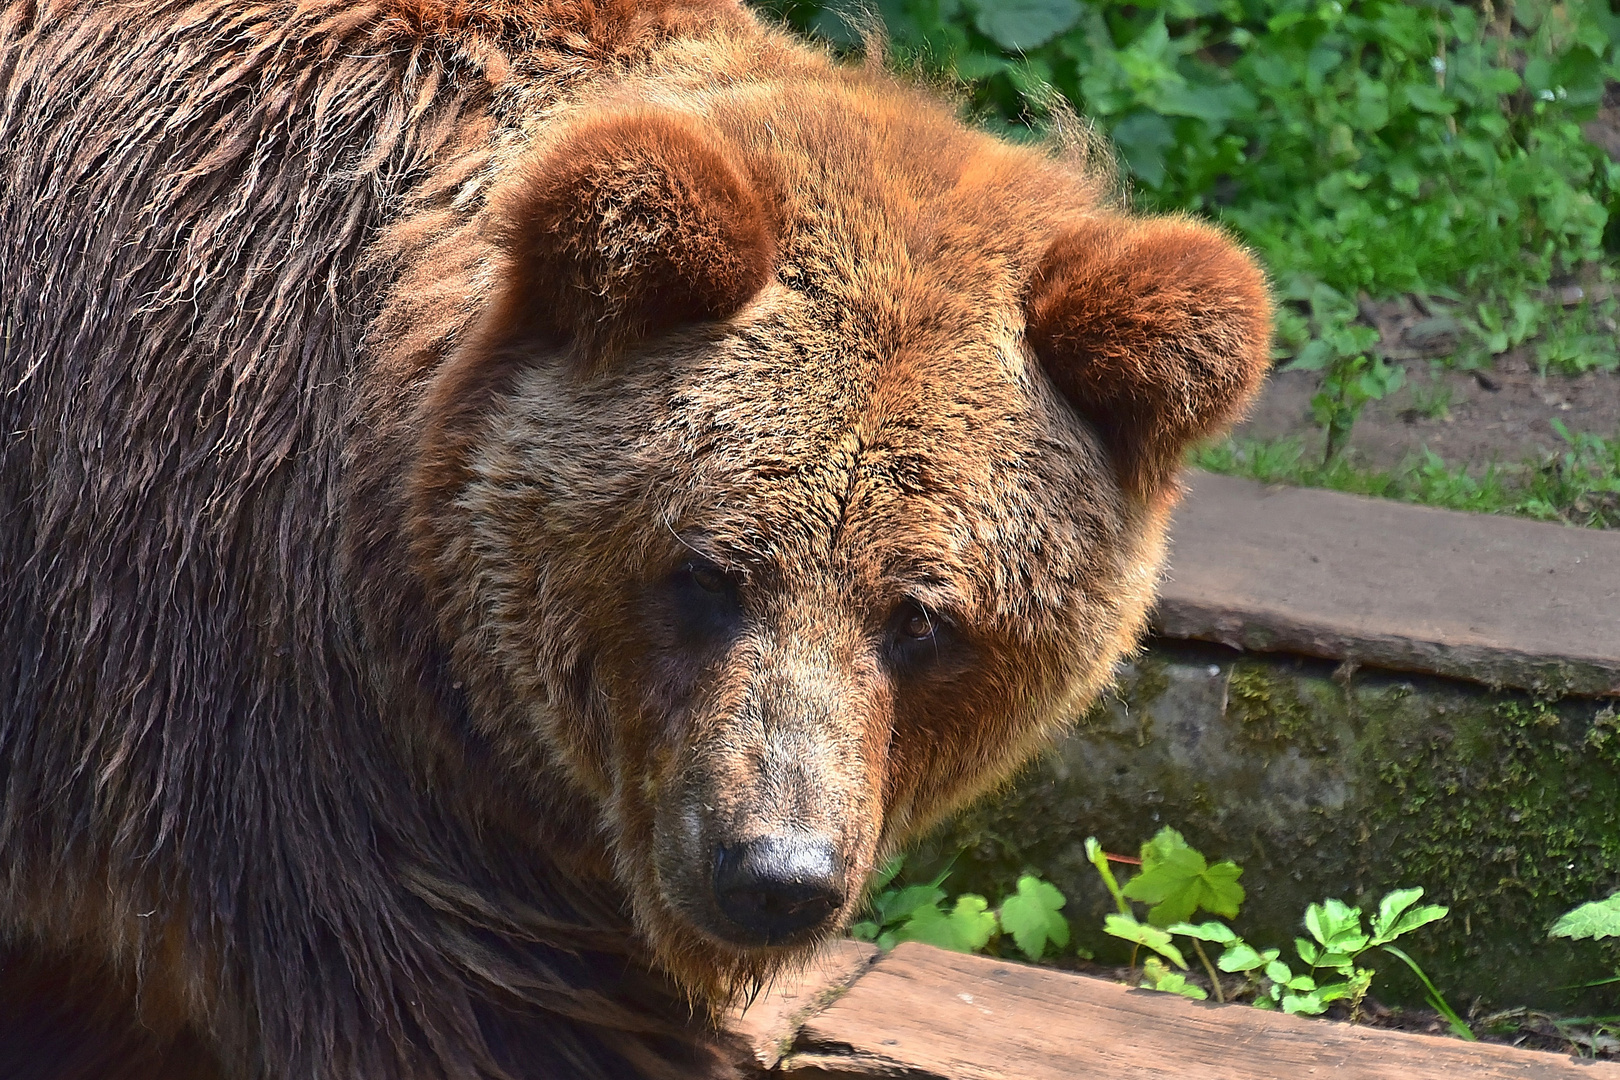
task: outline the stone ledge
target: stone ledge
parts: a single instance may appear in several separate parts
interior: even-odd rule
[[[1499,516],[1466,514],[1320,490],[1273,486],[1199,472],[1190,477],[1188,497],[1176,513],[1169,564],[1153,625],[1161,637],[1212,641],[1251,651],[1295,653],[1377,667],[1446,675],[1492,686],[1588,696],[1620,695],[1620,532],[1571,528]]]

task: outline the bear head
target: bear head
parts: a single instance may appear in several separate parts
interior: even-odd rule
[[[1183,452],[1242,412],[1266,370],[1271,310],[1261,270],[1218,229],[1184,217],[1134,217],[1111,203],[1093,168],[1042,148],[1010,145],[968,129],[930,96],[856,70],[793,87],[741,83],[658,103],[632,95],[559,115],[504,172],[486,211],[494,251],[482,312],[436,375],[418,414],[420,446],[410,488],[413,548],[479,723],[513,769],[547,785],[560,767],[585,795],[640,927],[664,963],[697,993],[720,994],[796,955],[852,917],[873,864],[912,833],[1003,778],[1105,688],[1145,625]]]

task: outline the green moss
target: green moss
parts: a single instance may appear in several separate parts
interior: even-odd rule
[[[1452,910],[1452,918],[1437,926],[1432,943],[1452,967],[1467,970],[1492,952],[1488,967],[1498,981],[1546,976],[1572,965],[1556,982],[1579,982],[1584,969],[1592,978],[1620,959],[1620,946],[1585,943],[1578,950],[1546,939],[1545,930],[1560,913],[1578,902],[1608,894],[1620,883],[1620,748],[1613,711],[1573,702],[1559,706],[1524,696],[1478,695],[1435,708],[1435,702],[1374,692],[1356,695],[1371,718],[1363,751],[1362,801],[1370,838],[1357,877],[1368,885],[1419,884]],[[1504,985],[1470,987],[1486,999],[1500,999]],[[1411,715],[1415,703],[1424,709],[1422,716]]]
[[[1227,715],[1249,741],[1281,748],[1292,746],[1305,753],[1326,754],[1332,750],[1332,741],[1301,695],[1298,684],[1300,679],[1275,666],[1247,660],[1234,664],[1229,680]]]

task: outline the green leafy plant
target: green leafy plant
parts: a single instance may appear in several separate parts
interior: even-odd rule
[[[1347,444],[1354,424],[1367,402],[1381,399],[1404,384],[1404,368],[1387,363],[1374,349],[1380,337],[1376,328],[1358,323],[1359,313],[1355,302],[1321,281],[1307,283],[1297,277],[1288,295],[1306,304],[1313,333],[1286,368],[1322,372],[1321,386],[1310,402],[1314,420],[1325,430],[1324,465],[1338,458]]]
[[[1550,936],[1574,939],[1600,939],[1608,937],[1620,937],[1620,891],[1606,899],[1582,904],[1561,916],[1550,930]]]
[[[1185,971],[1187,964],[1167,927],[1182,925],[1200,909],[1234,918],[1246,894],[1237,881],[1242,871],[1235,863],[1225,861],[1212,865],[1175,830],[1166,826],[1140,847],[1141,872],[1120,886],[1099,843],[1093,836],[1085,842],[1086,857],[1099,872],[1119,911],[1105,918],[1105,932],[1146,947]],[[1167,979],[1169,972],[1160,965],[1147,972],[1143,985],[1201,999],[1206,993],[1183,978]],[[1211,980],[1218,1001],[1224,1001],[1223,989],[1200,942],[1207,939],[1192,934],[1192,945]],[[1130,900],[1150,903],[1145,924],[1137,919]]]
[[[1005,936],[1032,962],[1070,944],[1070,925],[1061,912],[1067,900],[1055,886],[1032,875],[1021,876],[1014,892],[993,909],[983,896],[966,892],[949,901],[942,885],[950,871],[949,865],[929,882],[898,887],[892,885],[903,867],[903,857],[896,856],[875,873],[868,887],[868,918],[853,924],[850,935],[888,949],[903,941],[917,941],[960,952],[981,952]]]
[[[1237,880],[1242,870],[1230,861],[1211,864],[1174,829],[1166,827],[1141,846],[1141,872],[1120,884],[1109,863],[1126,860],[1106,855],[1096,838],[1087,838],[1085,851],[1119,909],[1105,918],[1105,932],[1157,954],[1144,962],[1141,986],[1202,1000],[1207,994],[1182,974],[1189,966],[1175,939],[1187,938],[1204,968],[1218,1002],[1226,999],[1219,971],[1242,976],[1257,1007],[1282,1009],[1285,1013],[1320,1014],[1334,1001],[1345,1000],[1354,1019],[1375,975],[1364,959],[1374,950],[1386,951],[1407,965],[1425,986],[1431,1003],[1459,1037],[1475,1037],[1413,959],[1392,942],[1447,915],[1445,906],[1417,904],[1424,892],[1419,887],[1387,893],[1367,923],[1360,909],[1332,899],[1308,906],[1303,920],[1308,937],[1295,938],[1294,947],[1301,969],[1296,971],[1277,948],[1256,949],[1223,922],[1211,920],[1196,924],[1187,921],[1200,909],[1227,918],[1235,918],[1245,895]],[[1138,919],[1130,901],[1151,904],[1145,922]],[[1213,963],[1204,948],[1206,944],[1222,949]]]

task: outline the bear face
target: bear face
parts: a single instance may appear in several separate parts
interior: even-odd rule
[[[501,252],[488,309],[425,396],[411,502],[416,555],[481,716],[513,760],[563,760],[601,814],[617,874],[661,960],[693,989],[715,993],[764,972],[849,920],[873,863],[909,834],[1000,779],[1097,693],[1145,623],[1178,461],[1188,443],[1228,422],[1251,396],[1265,365],[1270,312],[1260,271],[1217,230],[1180,219],[1133,219],[1107,207],[1087,170],[971,132],[918,93],[846,72],[786,96],[747,89],[672,108],[618,100],[555,122],[492,196],[489,230]]]
[[[847,70],[725,0],[145,0],[132,4],[0,2],[0,323],[1,624],[0,683],[0,964],[0,1044],[38,1075],[61,1073],[59,1049],[135,1076],[525,1078],[724,1075],[723,1052],[701,1009],[806,951],[850,916],[867,869],[908,834],[993,783],[1097,693],[1143,623],[1184,444],[1239,412],[1264,367],[1268,309],[1259,271],[1213,228],[1126,214],[1084,163],[969,132],[945,106],[875,70]]]

